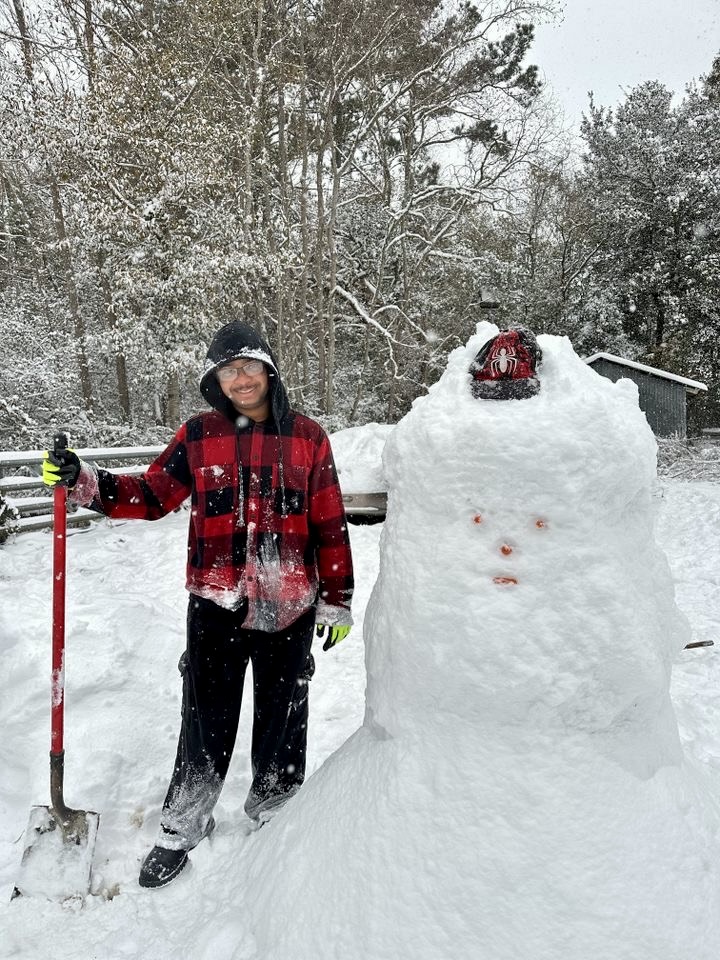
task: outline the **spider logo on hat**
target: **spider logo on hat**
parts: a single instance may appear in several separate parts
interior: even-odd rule
[[[494,376],[500,376],[509,373],[512,377],[518,364],[518,358],[512,347],[500,346],[495,353],[491,352],[489,359],[491,369]]]

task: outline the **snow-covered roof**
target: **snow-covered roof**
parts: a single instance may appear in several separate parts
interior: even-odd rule
[[[689,393],[696,393],[700,391],[707,391],[708,387],[703,383],[696,381],[634,361],[623,358],[609,353],[600,352],[586,358],[585,362],[591,364],[597,360],[602,359],[670,380],[678,382],[684,385]]]

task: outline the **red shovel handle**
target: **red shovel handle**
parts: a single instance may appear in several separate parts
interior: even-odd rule
[[[64,485],[56,484],[53,491],[54,503],[53,548],[53,597],[51,707],[51,754],[60,754],[63,750],[64,722],[64,661],[66,550],[66,503],[67,491]],[[61,445],[57,437],[55,444],[56,452],[66,447],[67,441]]]

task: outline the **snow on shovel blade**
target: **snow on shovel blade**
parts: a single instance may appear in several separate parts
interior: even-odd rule
[[[12,897],[24,896],[43,897],[49,900],[64,900],[75,897],[85,897],[90,891],[92,860],[100,816],[94,812],[67,810],[68,819],[63,823],[49,806],[31,807],[28,824],[25,834],[25,845],[18,879]]]

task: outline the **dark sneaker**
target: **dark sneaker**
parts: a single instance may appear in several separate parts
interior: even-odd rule
[[[139,878],[139,885],[146,888],[161,887],[171,882],[184,868],[188,861],[188,849],[174,850],[155,845],[142,863]],[[215,827],[214,819],[211,815],[201,840],[210,835]]]
[[[155,846],[146,857],[141,867],[138,881],[140,886],[149,888],[163,886],[173,880],[182,870],[188,862],[188,850],[170,850],[163,847]]]

